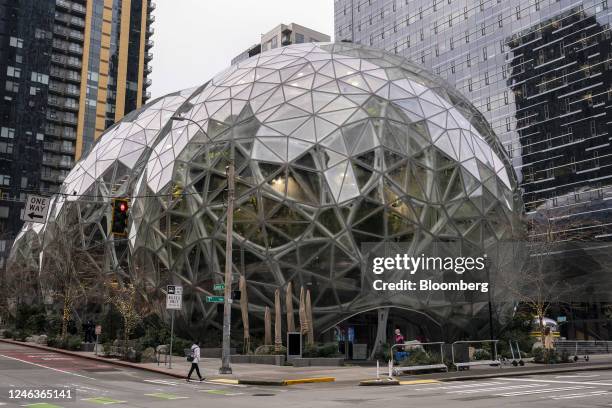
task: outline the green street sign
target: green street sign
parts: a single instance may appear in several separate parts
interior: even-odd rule
[[[214,284],[213,289],[213,290],[217,291],[221,291],[225,289],[225,284],[221,283],[219,284]]]
[[[224,297],[222,296],[207,296],[206,298],[206,302],[211,303],[223,303],[224,301]]]

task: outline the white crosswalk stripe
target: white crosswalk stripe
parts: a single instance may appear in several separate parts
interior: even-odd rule
[[[596,388],[591,386],[573,386],[571,387],[563,387],[553,388],[537,389],[521,391],[512,392],[495,394],[493,395],[500,396],[507,396],[505,397],[514,396],[528,395],[535,394],[546,393],[567,391],[583,389]]]
[[[527,385],[520,384],[522,385],[511,385],[488,388],[469,389],[449,391],[448,393],[456,393],[465,394],[485,392],[493,392],[507,390],[518,389],[523,390],[527,388],[533,388],[542,387],[542,385],[536,384],[525,384]]]
[[[604,390],[596,390],[598,391],[593,391],[585,393],[578,393],[561,395],[552,397],[553,400],[559,400],[568,399],[583,398],[594,397],[604,395],[609,393],[608,391]]]
[[[485,382],[483,383],[475,383],[455,385],[451,385],[445,386],[447,385],[432,384],[426,387],[415,388],[415,390],[421,391],[440,390],[447,390],[458,389],[478,387],[496,385],[501,385],[506,383],[500,382]]]

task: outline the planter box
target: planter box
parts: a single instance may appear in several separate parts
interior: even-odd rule
[[[333,358],[296,358],[291,360],[295,368],[296,367],[323,366],[331,366],[335,367],[344,366],[344,357],[335,357]]]
[[[220,348],[201,348],[200,350],[200,354],[201,358],[221,358],[222,353],[222,349]],[[230,354],[233,354],[232,355],[236,353],[236,348],[231,348],[230,350]]]
[[[240,364],[261,364],[281,366],[285,365],[286,357],[285,355],[231,355],[231,363]]]

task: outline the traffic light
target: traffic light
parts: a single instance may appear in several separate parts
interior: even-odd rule
[[[111,230],[114,234],[123,236],[127,235],[128,215],[129,206],[128,204],[128,200],[126,199],[117,198],[112,200],[112,217]]]

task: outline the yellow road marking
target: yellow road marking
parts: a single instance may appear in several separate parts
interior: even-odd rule
[[[424,379],[422,380],[412,380],[400,381],[400,385],[406,385],[421,384],[438,383],[441,381],[430,379]]]

